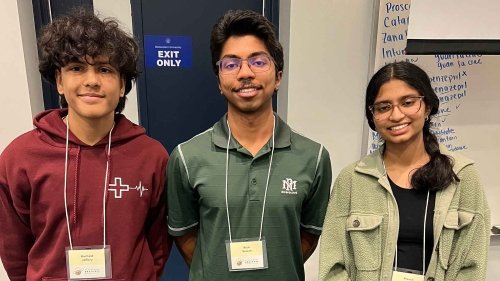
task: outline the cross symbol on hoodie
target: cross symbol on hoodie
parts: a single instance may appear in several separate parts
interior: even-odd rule
[[[111,191],[109,192],[114,191],[114,197],[117,198],[121,199],[122,197],[122,192],[127,191],[129,191],[129,185],[123,184],[122,183],[122,179],[119,177],[115,177],[114,179],[114,183],[110,184],[108,190]]]

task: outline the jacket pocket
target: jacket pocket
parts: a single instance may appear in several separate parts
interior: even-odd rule
[[[346,225],[346,229],[350,238],[352,245],[356,268],[359,270],[376,270],[380,268],[381,262],[381,232],[380,227],[383,218],[381,215],[367,214],[352,214],[347,218]]]
[[[439,260],[442,268],[446,270],[448,269],[448,265],[452,263],[456,257],[458,253],[455,253],[456,244],[461,232],[466,230],[473,220],[475,214],[465,211],[460,211],[455,210],[447,212],[441,235],[439,239]]]

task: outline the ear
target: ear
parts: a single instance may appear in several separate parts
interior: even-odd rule
[[[220,94],[223,95],[223,91],[222,90],[220,80],[220,78],[217,74],[216,78],[217,76],[217,81],[218,87],[220,91]]]
[[[282,71],[278,71],[277,75],[276,76],[275,90],[277,91],[278,90],[282,79],[283,73]]]
[[[62,74],[61,74],[60,70],[56,70],[55,75],[55,79],[57,90],[60,96],[64,94],[64,90],[62,78]]]
[[[426,105],[425,116],[429,117],[432,110],[432,108],[431,107],[427,107]]]
[[[124,97],[125,95],[125,84],[126,86],[125,78],[123,75],[121,78],[120,96],[120,97]]]

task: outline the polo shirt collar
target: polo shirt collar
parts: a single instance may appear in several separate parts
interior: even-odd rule
[[[283,148],[287,147],[291,145],[291,129],[275,112],[274,114],[276,119],[275,138],[275,148]],[[212,142],[217,146],[226,150],[227,146],[228,134],[227,117],[227,113],[213,126],[212,137]],[[229,149],[237,149],[241,146],[233,136],[231,138],[229,145]],[[268,146],[271,147],[272,146],[272,142],[271,138],[268,142]]]

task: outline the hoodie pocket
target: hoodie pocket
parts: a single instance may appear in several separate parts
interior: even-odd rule
[[[457,245],[456,244],[461,232],[466,231],[474,218],[475,214],[465,211],[460,211],[454,210],[448,212],[445,219],[441,235],[439,239],[439,260],[442,268],[446,270],[448,269],[448,265],[452,263],[456,257],[458,253],[454,250]]]
[[[356,267],[359,270],[376,270],[380,268],[381,262],[381,232],[380,227],[383,218],[381,215],[367,214],[352,214],[347,218],[346,225],[346,229],[351,240]]]

